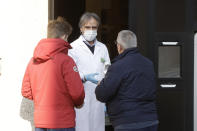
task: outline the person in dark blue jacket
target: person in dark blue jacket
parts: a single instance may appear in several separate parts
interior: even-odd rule
[[[155,102],[156,96],[156,87],[155,74],[153,64],[150,60],[141,55],[137,47],[137,40],[136,35],[132,32],[128,30],[124,30],[119,32],[117,39],[117,47],[119,54],[112,62],[112,64],[109,68],[104,79],[99,83],[95,90],[96,98],[100,101],[106,103],[107,108],[107,112],[109,116],[111,122],[115,130],[116,131],[157,131],[158,123],[159,123],[157,115],[157,111]]]

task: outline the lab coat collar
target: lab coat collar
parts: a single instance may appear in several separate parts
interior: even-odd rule
[[[97,40],[97,39],[94,40],[94,44],[93,45],[89,44],[90,43],[86,40],[85,39],[82,35],[79,37],[80,40],[84,42],[84,44],[90,45],[92,48],[92,46],[96,46]]]

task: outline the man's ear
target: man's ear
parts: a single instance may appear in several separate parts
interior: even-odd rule
[[[80,33],[83,34],[83,30],[84,31],[82,26],[80,29]]]
[[[68,35],[64,35],[64,37],[67,41],[68,38]]]
[[[119,54],[120,52],[120,46],[121,45],[117,44],[117,50]]]
[[[125,49],[121,46],[123,45],[118,44],[119,46],[120,51],[124,50]]]
[[[119,54],[121,54],[124,50],[125,49],[121,46],[123,45],[117,44],[117,49]]]
[[[60,38],[66,41],[67,43],[68,35],[65,34]]]

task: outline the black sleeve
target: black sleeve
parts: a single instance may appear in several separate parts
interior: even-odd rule
[[[109,101],[109,100],[113,98],[113,97],[116,93],[119,87],[120,87],[122,75],[121,77],[121,70],[116,67],[112,65],[113,66],[110,66],[107,73],[105,77],[96,88],[95,92],[97,100],[102,101],[100,102],[105,102],[105,103]]]

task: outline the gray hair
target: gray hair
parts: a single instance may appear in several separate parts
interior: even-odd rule
[[[79,24],[79,28],[80,28],[88,21],[93,18],[97,21],[99,27],[100,21],[101,21],[99,16],[97,14],[89,12],[87,12],[83,14],[80,19]]]
[[[128,30],[123,30],[118,33],[117,42],[118,43],[123,46],[124,49],[133,48],[133,47],[137,47],[137,37],[136,36],[132,31]]]

